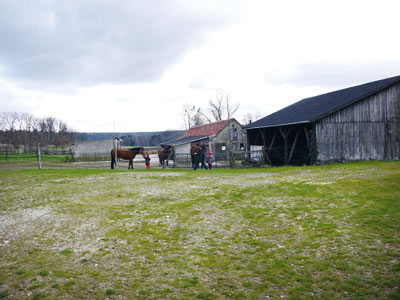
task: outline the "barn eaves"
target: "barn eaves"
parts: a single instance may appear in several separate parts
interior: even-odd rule
[[[400,76],[396,76],[304,99],[265,117],[245,127],[247,134],[247,143],[249,150],[257,150],[261,145],[263,153],[263,160],[272,165],[327,163],[334,161],[379,160],[395,160],[400,158]]]
[[[400,76],[393,77],[364,84],[312,97],[301,100],[276,112],[269,115],[243,128],[246,129],[255,129],[269,127],[291,125],[305,123],[312,123],[326,116],[355,103],[384,89],[389,87],[394,84],[400,82]]]

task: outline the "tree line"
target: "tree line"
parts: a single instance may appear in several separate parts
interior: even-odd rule
[[[115,133],[109,132],[99,132],[85,133],[81,133],[81,138],[84,140],[89,140],[103,139],[112,137],[117,136],[122,140],[121,145],[124,146],[158,146],[164,142],[172,140],[177,138],[185,132],[182,130],[168,130],[166,131],[144,132],[119,132]]]
[[[38,143],[45,147],[50,145],[59,146],[66,146],[70,145],[76,141],[81,139],[81,135],[73,130],[64,122],[53,117],[37,118],[31,114],[27,113],[9,112],[4,112],[0,114],[0,143],[4,146],[11,146],[15,149],[19,149],[22,146],[25,152],[29,152],[32,149],[37,147]]]
[[[182,130],[167,130],[169,131],[151,132],[140,132],[123,135],[121,137],[122,141],[121,145],[128,146],[157,146],[165,142],[176,139],[185,132]]]
[[[107,138],[117,136],[121,137],[123,146],[156,146],[163,142],[171,140],[180,136],[184,131],[176,130],[157,132],[142,132],[120,133],[94,133],[76,132],[64,122],[53,117],[37,118],[31,114],[27,113],[9,112],[4,112],[0,114],[0,144],[1,148],[12,148],[17,150],[22,148],[22,151],[26,153],[31,152],[36,148],[39,143],[42,147],[46,147],[50,145],[58,147],[66,147],[77,142],[89,140]]]

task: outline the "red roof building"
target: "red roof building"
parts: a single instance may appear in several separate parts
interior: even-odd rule
[[[217,122],[209,124],[199,126],[191,128],[184,133],[180,138],[192,136],[211,136],[216,135],[222,130],[229,124],[230,120],[225,120],[223,121]]]
[[[181,136],[179,138],[162,144],[164,146],[173,146],[176,153],[189,153],[190,147],[196,144],[200,144],[206,147],[208,152],[217,153],[227,152],[229,150],[244,150],[245,146],[245,141],[246,139],[241,124],[233,118],[231,119],[212,123],[191,128],[188,130]]]

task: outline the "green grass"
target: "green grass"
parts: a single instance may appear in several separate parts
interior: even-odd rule
[[[0,298],[21,299],[103,299],[107,298],[136,299],[314,299],[400,299],[400,162],[362,162],[360,163],[310,167],[231,170],[153,170],[149,172],[137,170],[93,170],[89,169],[0,171]]]

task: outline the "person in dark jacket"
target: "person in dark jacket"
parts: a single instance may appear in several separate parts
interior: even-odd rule
[[[150,169],[150,161],[151,159],[148,153],[145,157],[145,161],[146,169]]]
[[[203,168],[208,169],[207,165],[204,163],[204,159],[203,148],[200,144],[199,146],[198,144],[197,153],[196,161],[194,169],[195,171],[199,166],[200,162],[202,166]]]

